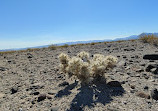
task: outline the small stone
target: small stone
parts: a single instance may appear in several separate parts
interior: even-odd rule
[[[156,88],[151,91],[151,95],[152,99],[157,100],[158,100],[158,92]]]
[[[52,106],[51,111],[58,111],[59,107],[53,107]]]
[[[143,93],[145,92],[138,92],[136,95],[142,98],[149,99],[150,99],[150,95],[148,94]]]
[[[35,100],[36,101],[34,98],[31,102],[33,104],[35,104]]]
[[[28,90],[36,89],[40,89],[44,88],[44,85],[40,83],[36,83],[31,86],[30,87]]]
[[[133,89],[129,91],[131,92],[129,93],[134,93],[138,90],[135,89]]]
[[[57,77],[60,79],[63,77],[61,75]]]
[[[147,74],[143,74],[142,77],[146,78],[144,79],[149,79],[149,76]]]
[[[117,81],[111,81],[106,84],[112,87],[121,87],[121,83]]]
[[[28,58],[32,58],[31,54],[30,56],[29,54]]]
[[[125,84],[126,82],[127,81],[122,81],[121,84]]]
[[[69,85],[69,83],[65,81],[64,82],[58,85],[60,87]]]
[[[140,72],[138,73],[144,72],[144,69],[137,69],[136,72]]]
[[[145,64],[140,64],[141,66],[145,66]]]
[[[40,94],[37,101],[39,102],[45,100],[46,98],[46,94]]]
[[[130,88],[135,89],[135,86],[133,85],[130,86],[132,87]]]
[[[52,97],[51,96],[47,96],[48,99],[52,99]]]
[[[15,86],[11,88],[11,94],[13,94],[17,92],[18,92],[18,88],[19,87]]]
[[[6,71],[7,69],[8,68],[2,67],[0,67],[0,71]]]
[[[37,91],[34,91],[29,94],[31,95],[36,95],[41,94]]]
[[[146,86],[145,85],[144,90],[148,90],[149,88],[150,87]]]
[[[52,91],[49,91],[48,93],[49,95],[53,95],[56,94]]]

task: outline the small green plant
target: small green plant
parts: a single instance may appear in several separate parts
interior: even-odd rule
[[[58,57],[60,61],[60,70],[65,73],[69,75],[69,77],[74,76],[75,76],[82,82],[80,83],[84,83],[88,84],[96,80],[98,80],[105,77],[105,75],[104,75],[106,71],[112,69],[116,64],[118,60],[116,57],[109,55],[110,56],[106,56],[99,54],[95,54],[91,60],[88,53],[84,51],[83,51],[81,52],[75,56],[71,58],[66,54],[62,53],[58,56]]]

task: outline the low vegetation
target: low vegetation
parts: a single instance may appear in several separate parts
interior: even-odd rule
[[[52,50],[56,50],[57,46],[53,45],[50,45],[48,48]]]
[[[105,80],[105,75],[104,75],[107,70],[111,70],[116,64],[118,60],[116,57],[109,55],[110,56],[106,56],[99,54],[94,54],[92,58],[90,59],[89,53],[84,51],[81,52],[77,54],[78,55],[71,58],[66,54],[65,53],[61,53],[58,57],[60,61],[60,65],[59,66],[61,71],[67,74],[68,74],[69,77],[74,76],[78,78],[81,82],[82,83],[88,84],[91,83],[96,80]]]
[[[145,43],[149,43],[154,45],[157,46],[158,46],[158,36],[153,34],[142,34],[139,36],[140,40],[141,40]]]

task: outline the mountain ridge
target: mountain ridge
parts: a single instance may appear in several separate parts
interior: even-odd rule
[[[100,42],[109,42],[114,41],[125,40],[138,39],[140,35],[147,34],[145,35],[149,35],[153,34],[158,36],[158,33],[143,33],[139,35],[133,35],[126,37],[122,38],[110,39],[99,40],[95,40],[81,41],[70,42],[58,43],[49,45],[37,46],[33,47],[19,48],[6,49],[0,50],[0,51],[4,51],[19,50],[24,50],[30,48],[43,48],[48,47],[52,45],[61,46],[66,44],[70,45],[79,44],[91,43]]]

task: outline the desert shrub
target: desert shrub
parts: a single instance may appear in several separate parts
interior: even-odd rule
[[[61,53],[58,57],[60,61],[61,64],[59,66],[62,72],[66,72],[66,69],[68,65],[69,59],[70,59],[68,55],[63,53]]]
[[[64,44],[64,45],[58,47],[65,48],[69,47],[69,45],[68,44]]]
[[[88,53],[84,51],[81,52],[76,55],[84,61],[84,62],[88,62],[89,58],[89,53]]]
[[[142,33],[144,34],[139,35],[140,40],[141,40],[145,43],[149,43],[157,46],[158,44],[158,36],[153,34],[146,34]]]
[[[0,54],[3,54],[1,55],[6,54],[10,54],[18,52],[16,51],[2,51],[1,53],[0,51]]]
[[[89,44],[94,45],[97,44],[93,42]]]
[[[80,83],[86,83],[86,84],[90,83],[94,80],[99,80],[99,78],[104,78],[104,75],[106,71],[111,69],[115,66],[117,62],[117,58],[113,56],[106,56],[99,54],[95,54],[91,60],[90,61],[89,53],[82,51],[74,57],[70,58],[67,54],[61,53],[59,56],[60,64],[61,62],[60,67],[61,71],[62,71],[68,74],[70,76],[68,77],[75,76],[82,82]]]
[[[107,68],[111,68],[112,69],[116,64],[118,60],[116,57],[109,55],[110,56],[106,56],[105,59],[105,60],[107,64]]]
[[[56,50],[57,46],[53,45],[50,45],[48,48],[52,50]]]

